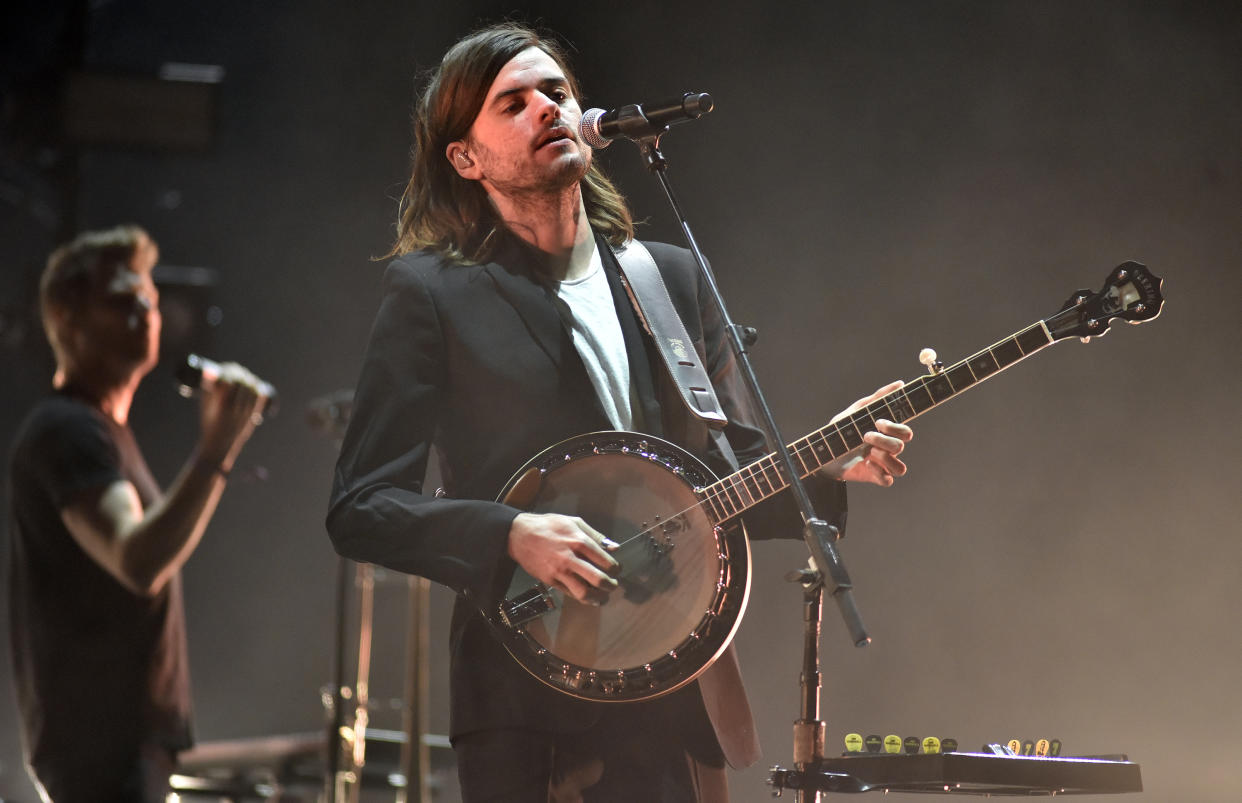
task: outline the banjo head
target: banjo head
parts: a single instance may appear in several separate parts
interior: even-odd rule
[[[498,617],[504,645],[529,672],[555,688],[586,700],[643,700],[671,692],[699,676],[729,644],[746,605],[750,576],[749,544],[739,522],[718,526],[696,490],[716,481],[711,472],[689,453],[660,439],[624,432],[603,432],[579,436],[551,447],[526,465],[509,484],[501,500],[532,512],[578,516],[620,545],[612,554],[619,563],[618,586],[600,606],[579,603],[559,590],[545,588],[520,568],[516,571]]]

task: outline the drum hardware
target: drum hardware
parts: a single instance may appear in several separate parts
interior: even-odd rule
[[[369,728],[369,681],[373,628],[376,567],[339,557],[335,603],[336,619],[332,692],[323,696],[329,718],[324,786],[328,803],[357,803],[364,783],[368,743],[377,730]],[[396,803],[430,803],[431,747],[438,737],[429,735],[429,680],[430,580],[407,575],[408,597],[401,749],[396,770],[386,774],[396,789]],[[307,406],[307,422],[315,432],[332,438],[339,448],[352,412],[353,390],[340,390],[312,400]],[[358,612],[358,633],[355,684],[349,687],[344,676],[351,589],[356,593]],[[353,704],[352,722],[345,721],[348,700]]]
[[[177,769],[171,780],[172,790],[184,800],[322,800],[325,789],[326,749],[326,731],[201,742],[179,756]],[[356,783],[365,791],[365,799],[375,800],[382,790],[399,800],[411,801],[418,800],[411,791],[414,787],[407,775],[409,742],[404,731],[368,727],[366,734],[366,765],[356,769]],[[430,768],[423,773],[421,783],[425,795],[455,786],[455,764],[448,737],[436,734],[423,734],[420,747],[431,757]]]

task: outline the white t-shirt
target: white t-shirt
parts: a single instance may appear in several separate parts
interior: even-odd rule
[[[593,251],[588,271],[584,277],[559,283],[558,296],[570,309],[572,338],[606,414],[613,427],[620,430],[632,430],[634,426],[632,409],[630,373],[623,335],[617,315],[609,282],[603,268],[601,257],[597,248]]]

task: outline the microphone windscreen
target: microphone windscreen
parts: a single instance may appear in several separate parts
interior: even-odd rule
[[[592,108],[584,112],[579,124],[579,135],[587,145],[596,150],[604,148],[611,144],[611,140],[604,137],[599,130],[600,119],[606,113],[604,109]]]

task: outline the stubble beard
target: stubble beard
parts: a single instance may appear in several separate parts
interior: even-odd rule
[[[588,172],[591,161],[590,151],[583,153],[584,146],[577,142],[573,158],[562,158],[550,166],[542,166],[531,160],[514,159],[507,165],[507,169],[490,171],[495,177],[485,179],[486,184],[496,193],[524,205],[544,206],[557,200],[576,188]],[[474,148],[483,164],[496,164],[495,155],[476,144]]]

